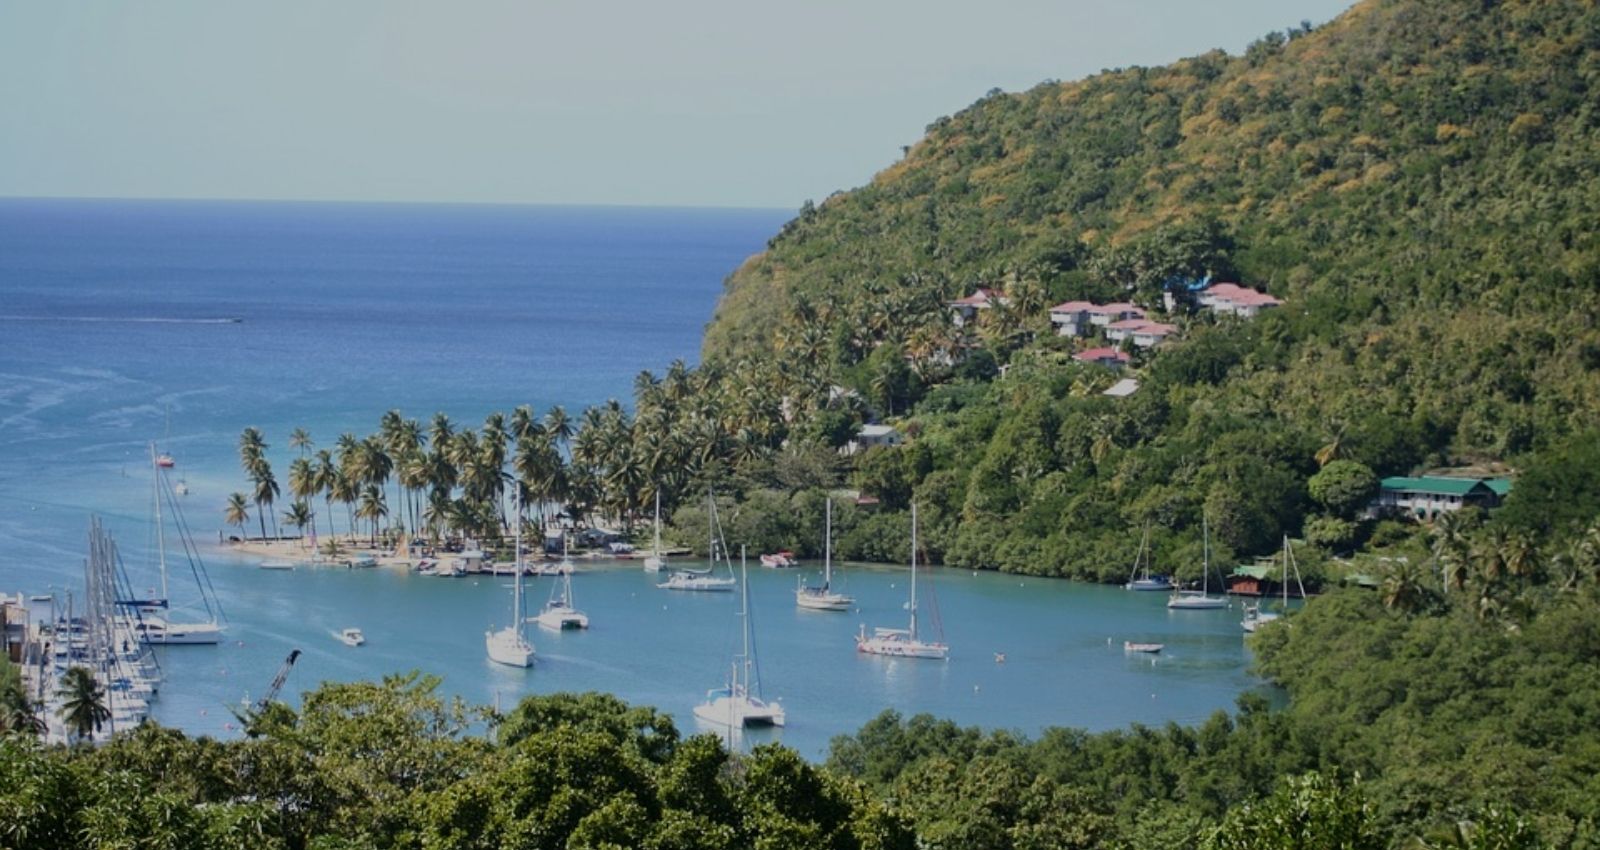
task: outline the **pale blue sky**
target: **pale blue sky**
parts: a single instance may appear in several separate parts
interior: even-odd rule
[[[1157,64],[1217,47],[1235,52],[1267,30],[1333,18],[1349,0],[997,0],[961,3],[944,0],[692,0],[628,3],[569,0],[142,0],[138,2],[0,0],[0,195],[247,198],[764,206],[789,208],[866,182],[934,119],[966,106],[994,86],[1015,92],[1047,79],[1074,79],[1108,67]]]

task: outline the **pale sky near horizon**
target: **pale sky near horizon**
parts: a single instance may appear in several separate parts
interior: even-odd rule
[[[1075,79],[1109,67],[1159,64],[1219,47],[1235,53],[1266,31],[1334,18],[1351,0],[998,0],[981,4],[931,0],[819,0],[774,4],[737,0],[631,3],[560,0],[315,0],[88,2],[0,0],[0,196],[167,197],[793,207],[867,182],[935,119],[967,106],[991,88],[1022,91],[1046,79]]]

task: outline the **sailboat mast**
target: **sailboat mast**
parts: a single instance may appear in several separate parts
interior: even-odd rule
[[[520,488],[520,483],[513,485],[515,493],[515,518],[516,528],[514,538],[515,551],[514,564],[514,602],[513,607],[515,628],[520,636],[524,631],[524,619],[522,607],[523,556],[522,545],[522,506]],[[565,532],[563,528],[563,541],[565,546]]]
[[[164,604],[169,600],[167,569],[164,542],[164,524],[161,507],[161,493],[160,482],[161,470],[156,453],[155,443],[150,443],[150,459],[153,478],[154,513],[158,553],[158,562],[160,577],[161,599]]]
[[[733,684],[733,696],[748,693],[750,674],[750,631],[748,577],[746,558],[746,547],[741,544],[741,610],[742,652]],[[743,684],[739,680],[737,671],[739,667],[743,667]]]
[[[1284,551],[1283,574],[1282,583],[1283,587],[1282,592],[1284,612],[1287,613],[1288,592],[1287,587],[1287,580],[1289,572],[1290,544],[1288,536],[1285,534],[1283,539],[1284,543]]]
[[[913,502],[911,506],[911,555],[910,559],[911,569],[910,596],[909,608],[910,614],[909,635],[913,642],[917,639],[917,600],[916,589],[917,555],[917,505]]]
[[[1207,519],[1203,513],[1202,517],[1203,533],[1203,566],[1202,589],[1202,597],[1208,596],[1209,586],[1209,539]]]
[[[661,494],[658,486],[655,496],[654,525],[654,536],[655,540],[654,553],[658,558],[661,554],[661,545],[660,508]]]
[[[831,497],[828,497],[826,503],[825,538],[825,556],[824,591],[830,589],[831,583]]]

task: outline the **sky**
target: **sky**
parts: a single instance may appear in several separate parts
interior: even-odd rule
[[[1106,68],[1159,64],[1219,47],[1235,53],[1266,31],[1334,18],[1350,0],[989,0],[863,0],[618,2],[614,0],[142,0],[138,2],[0,1],[0,196],[52,196],[796,207],[867,182],[935,119],[962,109],[994,87],[1019,92],[1048,79],[1074,80]]]

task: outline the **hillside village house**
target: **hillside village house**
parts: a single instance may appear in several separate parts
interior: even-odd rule
[[[1115,342],[1131,339],[1135,345],[1147,348],[1155,346],[1177,331],[1176,326],[1142,319],[1128,319],[1111,323],[1105,327],[1105,336],[1108,341]]]
[[[994,290],[987,288],[979,288],[971,295],[946,303],[952,311],[952,322],[959,328],[975,320],[979,310],[988,309],[995,303],[1010,304],[1009,299]]]
[[[1268,294],[1232,283],[1218,283],[1201,290],[1196,297],[1196,303],[1201,307],[1223,315],[1236,315],[1242,318],[1252,318],[1265,310],[1283,305],[1282,301]]]
[[[1089,311],[1095,307],[1093,303],[1085,301],[1068,301],[1050,308],[1050,320],[1058,335],[1067,336],[1084,336],[1092,329],[1089,320]]]
[[[1098,365],[1112,369],[1120,369],[1127,365],[1131,362],[1131,356],[1115,348],[1107,347],[1100,347],[1086,350],[1072,355],[1075,361],[1082,363]]]
[[[1097,327],[1106,327],[1113,323],[1133,319],[1138,319],[1142,320],[1147,318],[1146,311],[1130,303],[1120,302],[1103,305],[1091,305],[1087,311],[1090,324]]]
[[[1446,512],[1452,512],[1467,506],[1474,506],[1487,509],[1499,506],[1511,488],[1511,481],[1506,478],[1476,478],[1433,476],[1414,477],[1390,477],[1382,479],[1379,492],[1370,505],[1368,512],[1371,516],[1403,514],[1431,521]]]
[[[877,446],[890,446],[899,445],[903,440],[903,436],[892,426],[880,424],[863,424],[858,431],[854,439],[847,443],[843,450],[845,454],[853,454]]]

